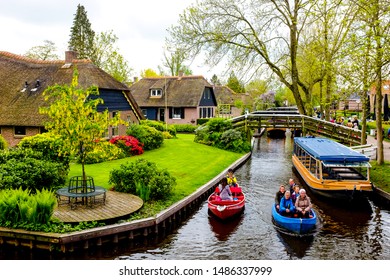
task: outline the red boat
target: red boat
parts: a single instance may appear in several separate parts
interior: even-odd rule
[[[245,196],[242,191],[241,187],[231,187],[230,189],[232,193],[233,197],[233,201],[227,200],[220,200],[218,193],[218,187],[215,192],[210,195],[208,199],[208,207],[209,211],[217,217],[223,220],[230,218],[239,214],[244,210],[245,204]]]

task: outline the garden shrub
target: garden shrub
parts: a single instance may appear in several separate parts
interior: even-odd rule
[[[7,149],[8,145],[8,144],[2,135],[0,135],[0,150],[4,150]]]
[[[132,136],[128,135],[123,135],[125,136],[116,136],[112,138],[109,142],[122,150],[127,156],[138,155],[142,154],[144,153],[143,148],[143,144],[139,142],[139,140]]]
[[[31,136],[25,137],[19,142],[18,147],[22,149],[31,149],[37,152],[41,152],[42,156],[41,159],[62,163],[66,168],[69,168],[70,158],[68,155],[61,153],[62,141],[59,136],[54,135],[49,133],[44,133]]]
[[[143,145],[144,150],[152,150],[160,147],[163,143],[164,138],[162,132],[152,127],[145,125],[132,125],[127,129],[126,134],[134,137],[140,141]]]
[[[21,224],[47,224],[50,220],[57,204],[57,201],[54,193],[45,189],[39,191],[34,195],[30,195],[30,190],[22,190],[21,188],[13,190],[9,189],[0,191],[0,225],[5,226],[12,226],[14,227]]]
[[[145,188],[150,188],[150,199],[157,200],[166,198],[170,195],[176,183],[176,178],[170,175],[166,169],[158,169],[155,163],[142,158],[135,161],[122,164],[119,169],[115,169],[110,172],[109,179],[109,183],[113,184],[114,190],[120,192],[135,194],[137,194],[137,185],[141,185]]]
[[[177,133],[194,133],[198,126],[193,125],[189,124],[175,124],[173,125],[175,128]]]
[[[225,119],[217,118],[216,119],[212,119],[205,125],[198,127],[195,131],[195,136],[194,141],[198,143],[204,144],[217,147],[221,149],[227,150],[240,153],[245,152],[249,152],[251,149],[250,143],[247,139],[245,133],[239,129],[233,129],[231,122]]]
[[[56,189],[65,183],[67,176],[68,170],[60,163],[53,162],[31,158],[18,159],[12,158],[1,164],[0,165],[0,189],[17,189],[21,188],[24,190],[29,190],[33,193],[44,188],[49,189]]]
[[[158,130],[158,131],[165,132],[167,131],[171,136],[176,137],[176,130],[175,125],[166,125],[166,123],[164,122],[152,120],[141,120],[140,123],[142,125],[146,125],[154,128]]]
[[[246,140],[246,136],[244,132],[237,130],[239,129],[230,129],[222,133],[220,140],[218,143],[218,147],[222,149],[231,151],[239,153],[244,152],[248,152],[252,149],[251,148],[249,141]]]
[[[86,154],[85,161],[86,164],[92,164],[97,163],[114,160],[123,158],[127,156],[125,152],[120,148],[115,145],[114,145],[108,141],[98,141],[94,147],[94,149]],[[80,163],[80,159],[76,160]]]

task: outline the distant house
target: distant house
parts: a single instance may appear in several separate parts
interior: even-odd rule
[[[345,110],[358,111],[362,111],[362,107],[361,100],[360,96],[356,93],[355,93],[347,99],[339,101],[338,110]]]
[[[196,124],[197,119],[202,118],[211,118],[215,116],[217,104],[213,88],[202,76],[170,76],[168,77],[162,77],[144,78],[134,83],[130,88],[131,94],[135,99],[142,111],[145,117],[150,120],[156,120],[165,122],[168,124]]]
[[[242,115],[247,109],[249,112],[252,106],[249,94],[245,93],[235,93],[233,90],[226,86],[219,86],[215,85],[214,87],[214,91],[216,98],[217,102],[217,106],[216,117],[225,117],[227,118],[232,117],[236,117]]]
[[[114,79],[113,77],[97,67],[88,60],[76,60],[76,52],[66,52],[65,60],[47,61],[36,60],[6,52],[0,51],[0,79],[1,83],[0,92],[0,134],[3,136],[10,146],[15,146],[23,137],[35,135],[44,131],[44,123],[47,117],[39,113],[39,107],[50,105],[44,99],[42,94],[47,87],[57,84],[62,85],[71,83],[73,75],[74,68],[77,67],[79,74],[79,85],[83,88],[87,88],[95,84],[99,89],[99,97],[103,99],[104,104],[99,105],[98,111],[108,110],[111,116],[120,112],[121,118],[131,123],[138,123],[143,116],[137,104],[131,95],[128,87]],[[117,134],[125,134],[126,126],[122,126],[108,129],[107,134],[109,137]]]

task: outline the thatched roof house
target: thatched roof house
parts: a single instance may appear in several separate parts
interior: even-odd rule
[[[10,145],[13,146],[19,142],[21,138],[42,132],[45,120],[45,116],[39,113],[39,107],[47,105],[42,95],[43,91],[49,86],[57,84],[61,85],[66,84],[70,84],[72,80],[74,68],[77,67],[79,74],[79,85],[85,89],[93,85],[99,87],[100,96],[105,102],[97,109],[102,110],[107,109],[112,113],[120,111],[123,119],[137,122],[144,117],[134,99],[131,95],[127,86],[119,82],[102,70],[97,67],[88,60],[76,60],[74,52],[66,52],[66,60],[46,61],[36,60],[6,52],[0,51],[0,79],[1,83],[0,92],[0,132]]]
[[[226,86],[218,86],[214,86],[214,91],[216,98],[218,106],[217,112],[217,116],[222,117],[236,117],[242,115],[245,110],[251,110],[252,106],[252,101],[250,95],[246,93],[235,93],[233,90]]]
[[[154,120],[164,121],[170,124],[195,124],[197,119],[202,118],[209,118],[214,117],[217,104],[214,93],[213,88],[203,76],[172,76],[168,77],[162,77],[144,78],[130,86],[131,93],[147,119]]]

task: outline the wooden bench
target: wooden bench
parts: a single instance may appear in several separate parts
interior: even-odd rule
[[[79,203],[92,207],[99,201],[101,200],[102,203],[105,204],[107,190],[103,187],[95,186],[92,179],[88,178],[87,183],[80,183],[80,177],[72,177],[68,187],[61,188],[56,191],[57,201],[58,199],[58,205],[65,204],[69,204],[72,210],[77,206],[78,202]],[[95,199],[99,197],[100,200]]]

